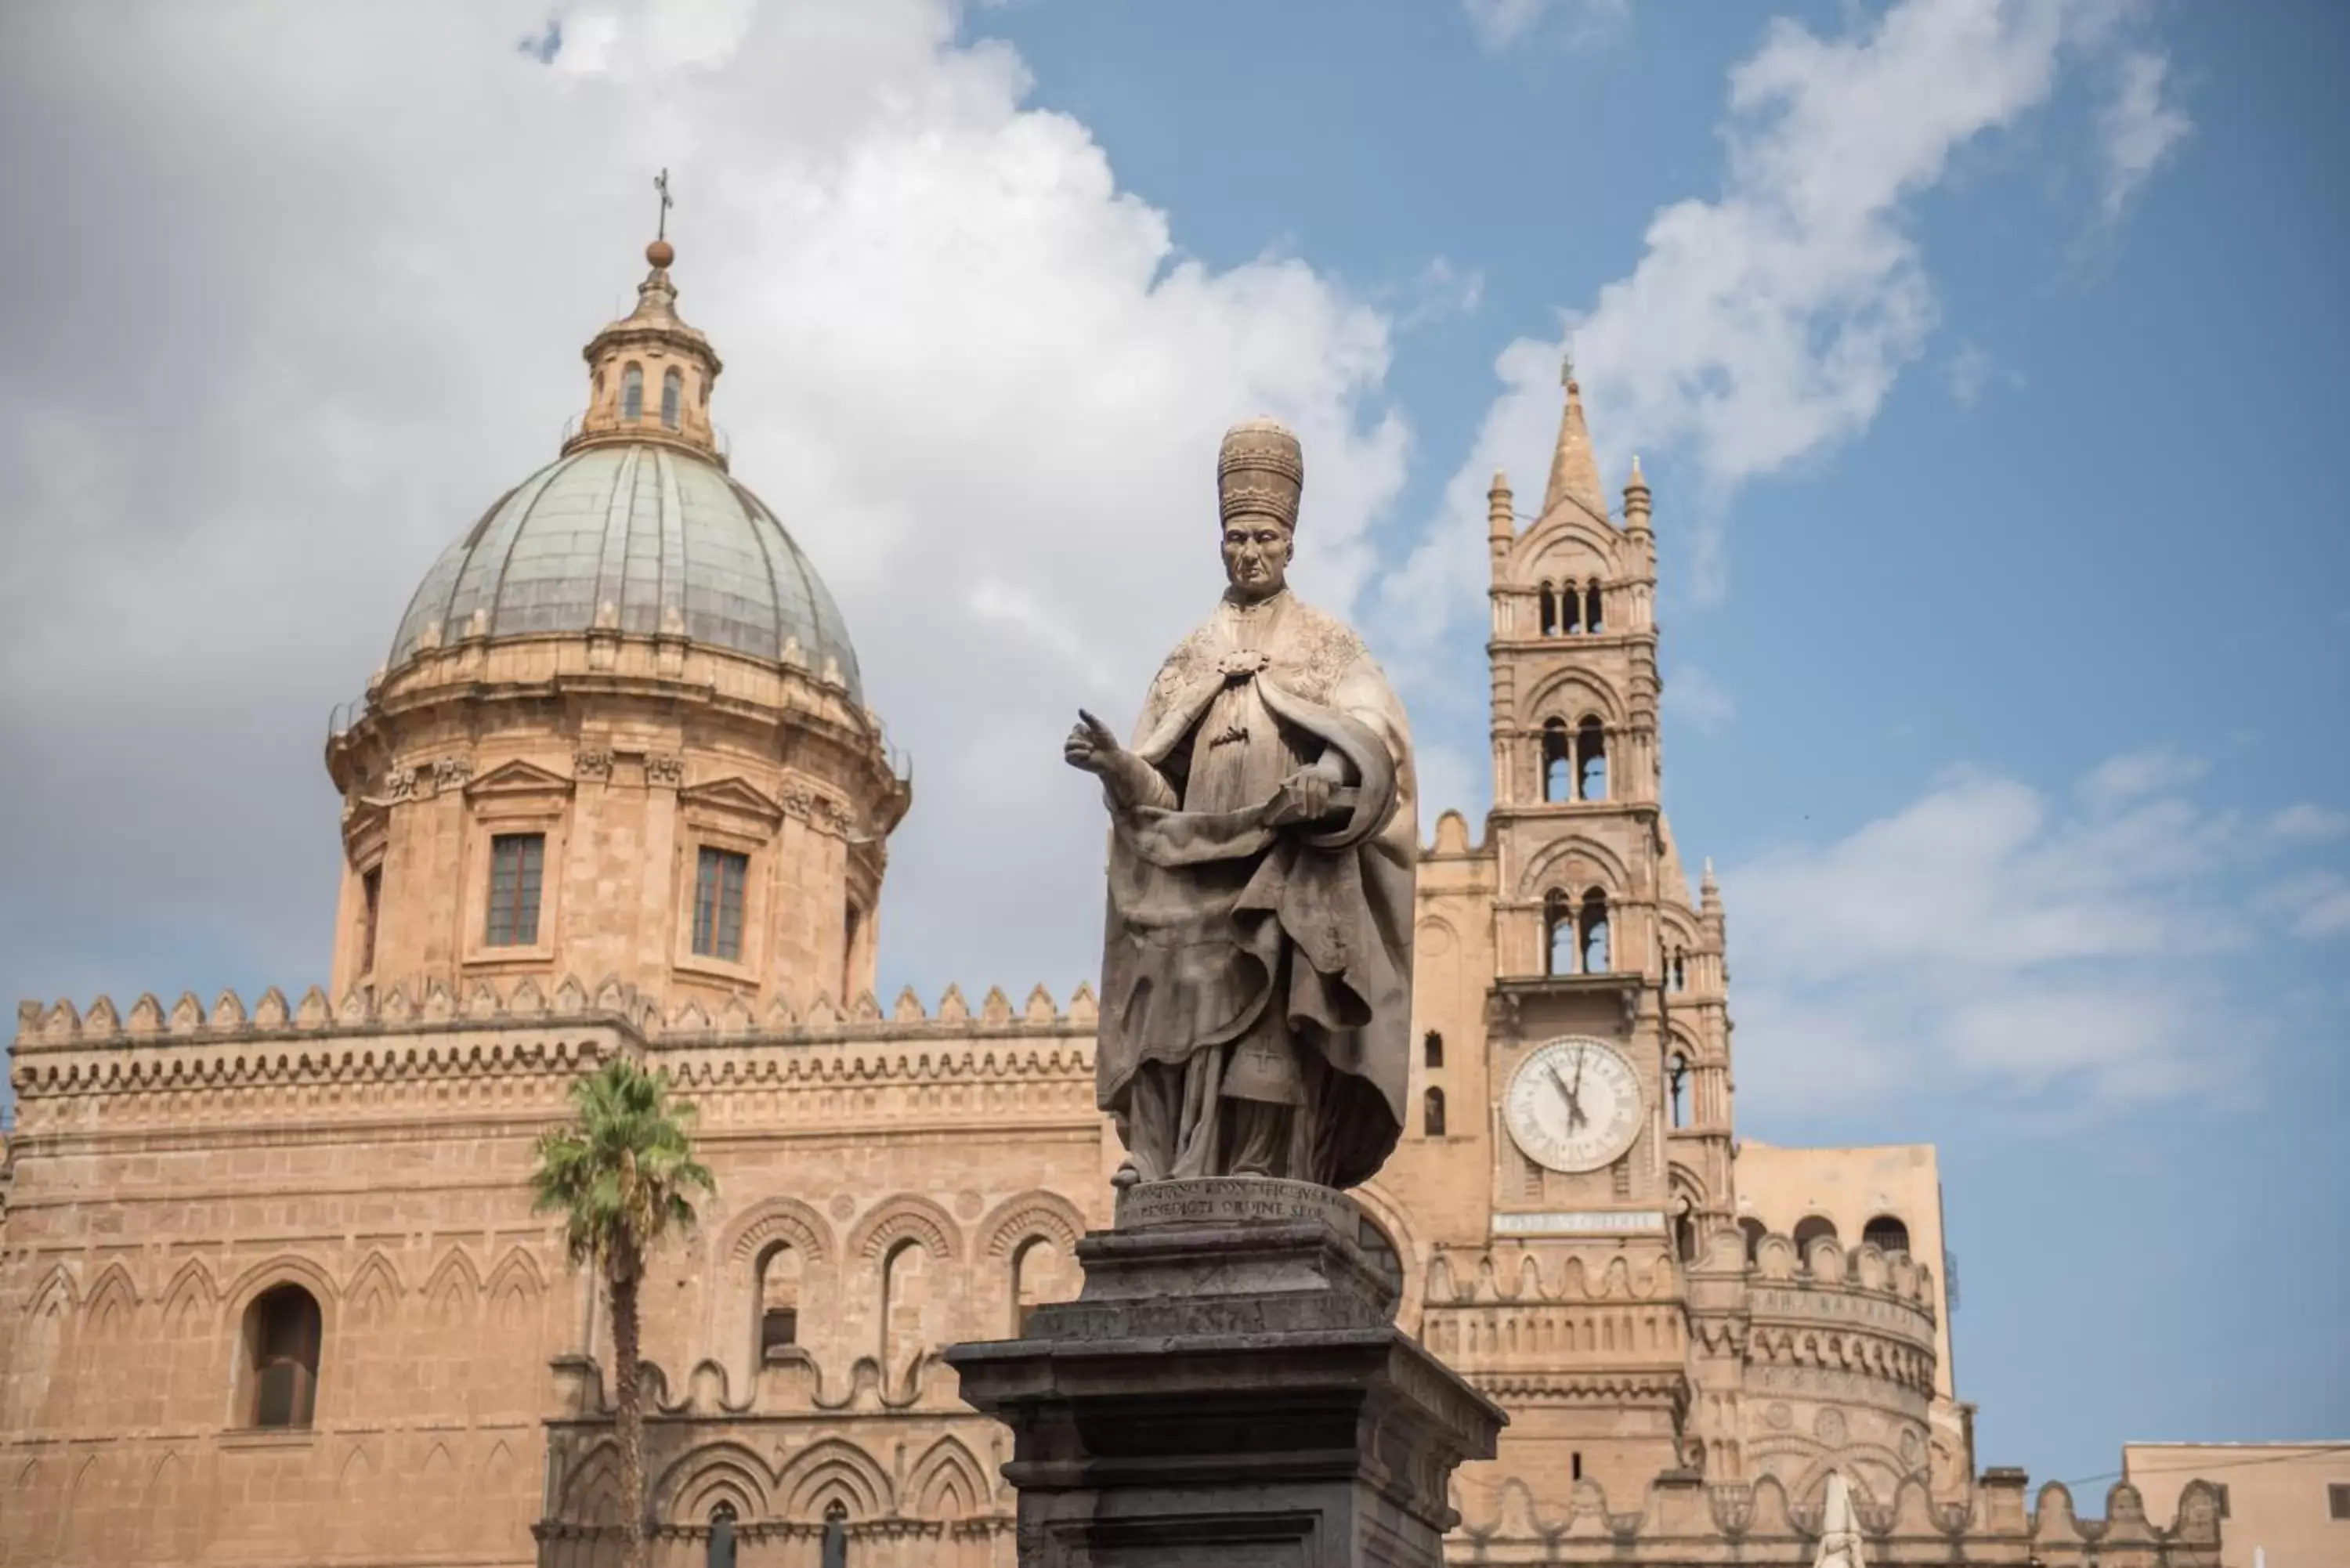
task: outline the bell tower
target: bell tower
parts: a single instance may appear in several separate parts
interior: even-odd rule
[[[1524,527],[1504,475],[1489,492],[1491,734],[1495,793],[1485,833],[1492,876],[1492,979],[1486,997],[1484,1077],[1492,1098],[1490,1254],[1498,1271],[1529,1274],[1559,1298],[1592,1301],[1588,1318],[1571,1314],[1550,1345],[1522,1349],[1523,1376],[1556,1395],[1514,1414],[1521,1443],[1540,1438],[1565,1481],[1584,1477],[1589,1454],[1644,1476],[1682,1463],[1704,1394],[1692,1386],[1685,1268],[1707,1231],[1731,1222],[1731,1116],[1721,907],[1710,877],[1695,903],[1661,808],[1655,539],[1648,486],[1635,459],[1618,517],[1610,514],[1572,364],[1541,508]],[[1620,1313],[1605,1303],[1626,1298],[1648,1310]]]

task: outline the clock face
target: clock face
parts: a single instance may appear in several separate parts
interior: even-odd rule
[[[1597,1039],[1569,1036],[1544,1044],[1524,1059],[1512,1078],[1505,1104],[1506,1123],[1514,1140],[1530,1158],[1553,1170],[1576,1174],[1600,1168],[1624,1154],[1638,1138],[1643,1114],[1642,1093],[1632,1066],[1616,1048]]]

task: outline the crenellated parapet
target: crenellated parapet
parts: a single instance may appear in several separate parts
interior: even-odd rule
[[[931,1012],[909,989],[886,1014],[869,992],[843,1009],[823,995],[802,1015],[779,996],[756,1014],[738,997],[712,1013],[692,998],[669,1007],[610,976],[591,988],[568,975],[548,990],[528,976],[505,986],[483,981],[462,996],[438,982],[411,997],[404,987],[355,988],[337,1002],[313,986],[296,1002],[273,987],[252,1004],[227,990],[208,1005],[190,992],[168,1007],[150,993],[123,1012],[103,995],[82,1011],[70,1002],[20,1003],[10,1067],[26,1136],[51,1129],[57,1115],[85,1131],[120,1122],[209,1121],[265,1110],[301,1110],[325,1119],[380,1113],[407,1091],[426,1091],[459,1105],[534,1111],[550,1102],[568,1079],[617,1052],[656,1057],[718,1126],[814,1109],[832,1117],[1030,1108],[1090,1118],[1096,1002],[1083,983],[1063,1005],[1039,985],[1016,1008],[1001,988],[990,988],[975,1010],[952,985]]]
[[[1420,1324],[1421,1342],[1476,1387],[1511,1408],[1620,1401],[1678,1407],[1686,1398],[1687,1328],[1674,1262],[1663,1256],[1637,1268],[1620,1256],[1594,1271],[1580,1257],[1548,1258],[1533,1249],[1508,1245],[1470,1252],[1440,1250],[1429,1265]]]
[[[1935,1293],[1931,1272],[1904,1253],[1886,1253],[1868,1242],[1846,1249],[1832,1237],[1814,1238],[1799,1256],[1792,1238],[1771,1233],[1757,1241],[1746,1288],[1747,1355],[1750,1364],[1812,1367],[1853,1373],[1890,1384],[1927,1399],[1933,1394],[1936,1358]],[[1738,1245],[1742,1239],[1724,1231],[1722,1244]]]
[[[1786,1234],[1745,1235],[1726,1226],[1709,1234],[1703,1252],[1689,1268],[1690,1335],[1708,1396],[1697,1407],[1694,1435],[1711,1474],[1721,1480],[1775,1480],[1804,1496],[1835,1468],[1880,1497],[1914,1480],[1934,1481],[1936,1494],[1948,1497],[1965,1469],[1934,1428],[1937,1361],[1936,1283],[1931,1272],[1906,1254],[1817,1237],[1800,1249]]]
[[[1819,1551],[1822,1506],[1818,1486],[1793,1494],[1776,1480],[1712,1484],[1690,1470],[1668,1472],[1648,1485],[1636,1510],[1617,1513],[1596,1482],[1579,1482],[1565,1506],[1544,1508],[1522,1483],[1455,1488],[1462,1523],[1448,1543],[1448,1560],[1460,1563],[1686,1568],[1731,1563],[1809,1568]],[[2119,1482],[2107,1490],[2105,1519],[2081,1518],[2066,1488],[2048,1482],[2027,1509],[2023,1472],[1993,1469],[1954,1504],[1937,1503],[1921,1482],[1908,1479],[1881,1495],[1850,1475],[1866,1563],[1877,1565],[1963,1563],[1992,1568],[2219,1568],[2220,1531],[2216,1495],[2205,1481],[2190,1482],[2168,1524],[2150,1521],[2136,1488]]]

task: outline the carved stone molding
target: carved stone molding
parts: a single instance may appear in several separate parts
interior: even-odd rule
[[[608,781],[613,767],[614,754],[611,750],[605,748],[581,748],[575,753],[574,762],[575,778],[583,781]]]
[[[432,765],[432,783],[436,793],[463,788],[472,779],[474,763],[467,755],[438,758]]]
[[[646,779],[649,785],[656,787],[676,788],[682,784],[684,774],[684,760],[681,755],[673,753],[649,753],[645,758],[644,764]]]

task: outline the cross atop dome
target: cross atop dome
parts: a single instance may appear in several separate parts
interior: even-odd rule
[[[684,446],[724,465],[709,411],[710,391],[723,366],[704,335],[683,321],[676,312],[677,290],[669,274],[677,252],[666,236],[666,218],[673,202],[665,168],[654,182],[660,202],[656,239],[645,247],[650,271],[639,286],[636,307],[628,315],[605,326],[582,350],[591,372],[590,401],[562,445],[565,452],[590,445],[647,441]]]

